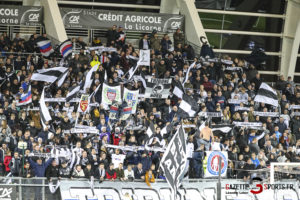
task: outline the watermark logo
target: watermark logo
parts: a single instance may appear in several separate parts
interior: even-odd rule
[[[264,191],[273,190],[294,190],[294,185],[292,184],[269,184],[263,183],[263,179],[259,177],[254,177],[256,178],[252,178],[250,182],[252,184],[226,184],[225,186],[226,194],[247,194],[252,193],[250,194],[257,195],[263,193]]]

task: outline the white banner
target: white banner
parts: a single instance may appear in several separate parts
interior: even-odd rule
[[[228,102],[230,104],[238,104],[242,103],[247,105],[248,103],[248,101],[246,100],[233,99],[229,99]]]
[[[279,113],[277,112],[261,112],[255,111],[254,114],[255,115],[267,117],[279,117]]]
[[[218,177],[219,173],[219,160],[221,157],[221,175],[222,177],[226,177],[227,173],[228,160],[228,156],[227,152],[219,151],[206,151],[207,161],[207,166],[205,171],[204,172],[204,177]]]
[[[208,118],[209,117],[221,117],[224,115],[220,112],[199,112],[199,116],[202,117]]]
[[[235,111],[250,111],[250,107],[246,107],[236,106],[235,109]]]
[[[262,123],[260,122],[241,122],[233,121],[233,124],[236,126],[244,127],[242,126],[247,127],[262,127]]]
[[[289,110],[294,109],[300,109],[300,105],[290,105],[289,108]]]
[[[102,96],[102,102],[100,102],[108,105],[112,104],[113,101],[121,102],[121,87],[119,86],[108,86],[107,84],[103,83]]]
[[[139,59],[137,65],[150,66],[150,50],[144,50],[140,49],[139,54],[140,52]]]

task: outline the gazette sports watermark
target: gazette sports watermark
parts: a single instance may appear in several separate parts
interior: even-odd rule
[[[260,177],[256,177],[251,180],[252,184],[225,184],[226,195],[227,194],[248,194],[249,192],[253,194],[259,194],[266,190],[294,190],[294,185],[292,184],[265,184],[261,182],[263,181]]]

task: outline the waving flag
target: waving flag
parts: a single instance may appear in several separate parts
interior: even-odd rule
[[[72,54],[72,46],[73,48],[71,40],[67,39],[69,40],[67,40],[60,44],[59,49],[61,54],[64,58],[67,57],[71,52]]]
[[[39,103],[40,101],[40,116],[42,125],[45,130],[46,124],[47,121],[51,121],[52,119],[52,118],[48,109],[48,108],[45,103],[44,93],[44,89],[43,89],[40,100]]]
[[[278,107],[279,103],[278,102],[278,97],[276,91],[271,87],[267,84],[266,83],[262,83],[260,86],[260,87],[256,96],[255,97],[254,101],[272,105],[276,107]]]
[[[31,77],[31,82],[32,80],[39,81],[50,82],[52,83],[56,81],[57,79],[61,77],[61,75],[65,73],[68,69],[69,68],[61,67],[55,67],[53,68],[37,70],[37,73],[33,73]]]
[[[41,51],[42,56],[47,57],[49,57],[51,53],[55,52],[54,51],[52,47],[51,42],[50,40],[42,40],[38,42],[37,41],[37,45],[40,49],[40,53]]]
[[[20,99],[18,103],[17,102],[17,106],[19,106],[26,105],[32,102],[31,86],[29,86],[27,93],[23,93],[20,97]]]

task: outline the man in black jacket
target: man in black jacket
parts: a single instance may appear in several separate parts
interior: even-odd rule
[[[57,164],[56,160],[53,160],[51,164],[47,169],[46,172],[46,176],[48,180],[49,181],[51,182],[52,181],[52,177],[59,177],[59,168]]]
[[[109,30],[108,31],[106,37],[107,35],[107,45],[108,47],[112,45],[113,45],[115,39],[117,34],[116,27],[117,29],[116,25],[112,25],[114,26]]]
[[[61,168],[59,170],[59,178],[70,178],[71,176],[71,170],[69,166],[68,168],[68,164],[67,161],[63,161],[61,164]]]

